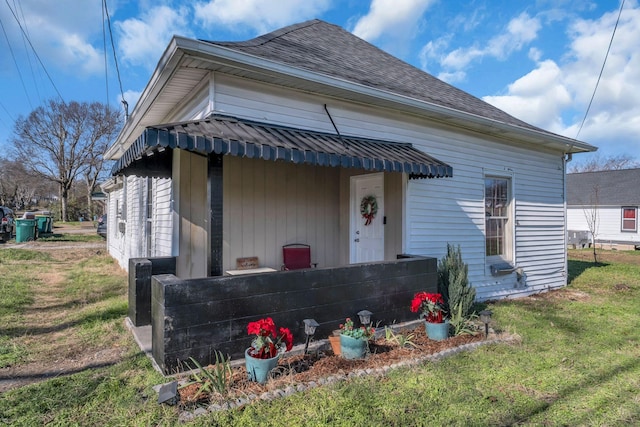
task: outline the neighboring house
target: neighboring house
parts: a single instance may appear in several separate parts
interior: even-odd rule
[[[521,296],[566,285],[565,166],[567,154],[596,150],[593,146],[536,128],[386,53],[337,26],[314,19],[243,42],[213,42],[173,37],[133,112],[106,157],[115,160],[114,177],[102,188],[109,194],[108,251],[127,269],[130,257],[171,257],[170,275],[159,275],[153,264],[141,262],[130,270],[130,316],[152,325],[154,358],[166,372],[177,367],[177,361],[195,355],[208,364],[214,349],[237,356],[246,341],[246,322],[267,314],[283,325],[312,316],[320,321],[322,334],[336,328],[340,320],[364,308],[374,311],[376,320],[390,322],[410,319],[409,302],[416,289],[436,291],[435,259],[446,254],[447,244],[459,245],[479,300]],[[240,258],[258,258],[259,266],[280,269],[284,244],[308,243],[316,269],[235,276],[226,275]],[[404,261],[407,255],[430,257],[419,261]],[[369,217],[375,201],[377,212]]]
[[[638,208],[640,204],[640,169],[628,169],[567,174],[567,228],[569,232],[569,242],[580,246],[580,242],[572,242],[572,236],[590,235],[591,227],[595,229],[595,242],[607,247],[620,248],[640,248],[640,236],[638,230]],[[590,227],[590,220],[595,226]]]

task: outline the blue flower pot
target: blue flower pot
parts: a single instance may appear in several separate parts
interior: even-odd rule
[[[345,335],[340,334],[340,341],[341,355],[346,359],[361,359],[365,357],[367,346],[367,339],[358,339]]]
[[[262,359],[253,357],[249,355],[249,348],[245,352],[245,365],[249,380],[263,384],[267,381],[270,371],[278,365],[279,355],[269,359]]]
[[[447,339],[449,336],[449,322],[450,321],[446,320],[442,323],[435,323],[425,322],[425,327],[428,338],[434,340],[438,340],[436,341]]]

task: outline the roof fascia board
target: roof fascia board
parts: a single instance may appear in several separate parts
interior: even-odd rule
[[[105,152],[104,157],[108,159],[117,159],[124,151],[123,142],[127,140],[135,131],[136,136],[141,133],[143,129],[137,129],[141,120],[148,111],[159,94],[170,78],[177,70],[177,66],[185,54],[179,49],[178,36],[174,36],[165,50],[157,64],[153,74],[139,98],[134,108],[115,141],[113,145]]]

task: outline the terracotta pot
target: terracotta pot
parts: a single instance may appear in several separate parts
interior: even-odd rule
[[[336,336],[332,335],[333,336],[329,336],[329,341],[331,345],[332,350],[335,355],[338,356],[341,354],[340,347],[340,335]]]

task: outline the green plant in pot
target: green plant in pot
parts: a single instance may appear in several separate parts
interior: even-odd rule
[[[261,383],[265,383],[271,370],[277,366],[279,358],[283,353],[290,350],[293,344],[293,337],[289,329],[281,327],[277,330],[274,322],[272,318],[268,317],[248,324],[247,330],[249,335],[255,335],[251,345],[245,352],[245,364],[249,380]]]
[[[363,326],[356,328],[351,318],[346,318],[345,323],[340,325],[340,349],[342,357],[349,359],[360,359],[365,357],[368,346],[368,341],[374,336],[375,330],[372,326]]]
[[[444,305],[444,299],[440,293],[435,293],[419,292],[415,294],[411,304],[411,311],[415,313],[419,313],[420,318],[424,318],[426,322],[425,327],[427,335],[430,339],[437,340],[443,340],[449,337],[449,320],[445,318]]]

